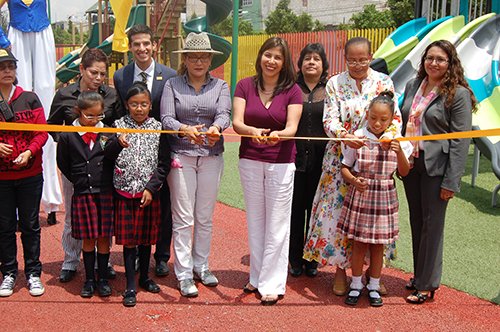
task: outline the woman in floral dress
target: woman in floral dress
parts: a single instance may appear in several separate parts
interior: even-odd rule
[[[360,37],[356,37],[349,40],[345,46],[345,56],[348,70],[333,77],[327,82],[325,106],[323,117],[323,123],[326,134],[330,137],[337,138],[356,138],[353,134],[356,130],[364,126],[366,122],[365,114],[370,101],[382,91],[387,90],[394,92],[394,87],[390,78],[386,75],[370,69],[369,65],[372,58],[370,41]],[[336,225],[341,212],[344,198],[348,187],[342,178],[340,171],[341,167],[342,153],[340,142],[336,141],[330,141],[326,148],[324,157],[321,178],[315,196],[312,209],[309,231],[304,250],[304,259],[311,261],[316,261],[321,265],[333,265],[337,267],[333,289],[334,293],[340,296],[345,294],[347,290],[347,284],[345,269],[350,266],[351,246],[347,238],[340,234],[336,234]],[[401,121],[400,111],[396,108],[393,123],[386,131],[385,136],[393,138],[396,133],[400,131]],[[363,145],[363,141],[359,140],[345,141],[350,147],[359,148]],[[394,254],[394,245],[387,249],[386,257],[391,258]]]

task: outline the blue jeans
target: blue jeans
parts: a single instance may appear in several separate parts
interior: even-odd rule
[[[4,276],[11,274],[17,277],[18,269],[17,254],[16,231],[18,226],[17,215],[19,219],[19,228],[21,235],[25,265],[25,274],[27,278],[31,275],[40,276],[42,269],[42,265],[39,259],[40,253],[40,232],[39,214],[43,183],[43,176],[40,174],[35,176],[16,180],[0,180],[0,261],[1,265],[0,270]]]

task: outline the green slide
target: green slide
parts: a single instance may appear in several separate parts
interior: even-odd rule
[[[69,53],[59,60],[56,69],[56,76],[60,82],[65,83],[69,81],[79,74],[79,65],[81,61],[80,56],[83,52],[90,48],[96,48],[100,49],[109,56],[112,51],[113,34],[107,38],[99,45],[98,26],[96,22],[92,27],[87,43],[81,48]],[[143,5],[139,5],[132,7],[127,24],[127,28],[137,24],[146,24],[146,7]]]
[[[196,18],[185,23],[184,29],[187,33],[194,32],[200,32],[204,31],[208,33],[212,48],[221,52],[224,54],[216,55],[214,57],[210,69],[210,71],[224,64],[230,56],[232,48],[231,43],[219,36],[210,33],[210,26],[211,26],[224,20],[232,10],[233,4],[231,0],[200,0],[206,4],[206,16]]]

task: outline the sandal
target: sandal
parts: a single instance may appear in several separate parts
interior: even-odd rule
[[[278,302],[279,296],[277,295],[263,295],[261,299],[261,304],[265,306],[270,306],[275,304]]]
[[[414,278],[410,278],[408,283],[405,286],[406,289],[411,290],[416,290],[415,284],[415,280]]]
[[[255,287],[249,282],[244,286],[243,291],[244,293],[249,294],[250,294],[258,292],[258,289]]]
[[[425,302],[429,299],[434,299],[434,297],[435,291],[431,291],[426,294],[422,293],[421,291],[415,290],[412,294],[407,297],[406,300],[408,303],[417,304],[421,304]]]
[[[379,307],[383,305],[383,301],[381,297],[381,294],[379,290],[369,290],[368,294],[369,300],[370,305],[374,307]],[[374,293],[378,294],[378,298],[377,296],[372,296],[372,293]]]
[[[339,277],[337,280],[337,275],[335,275],[334,283],[333,288],[333,293],[338,296],[343,296],[347,293],[348,289],[347,277],[341,278]]]
[[[353,306],[357,304],[362,292],[362,289],[351,289],[353,288],[349,289],[348,295],[345,300],[345,304]],[[358,292],[358,294],[356,295],[351,295],[351,292]]]

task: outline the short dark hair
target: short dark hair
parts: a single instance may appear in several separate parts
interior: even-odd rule
[[[125,99],[127,101],[134,96],[139,94],[143,94],[143,93],[147,94],[149,99],[151,100],[151,94],[146,84],[140,81],[137,81],[133,83],[133,84],[128,90]]]
[[[151,42],[155,42],[154,35],[154,34],[150,27],[146,25],[142,24],[138,24],[133,26],[132,26],[127,33],[127,36],[129,41],[129,45],[130,45],[132,41],[132,37],[137,34],[147,34],[151,37]]]
[[[83,110],[90,108],[99,103],[104,110],[104,100],[102,96],[97,92],[93,91],[84,91],[78,96],[75,107],[80,111]]]
[[[366,38],[362,37],[353,37],[347,41],[344,47],[344,55],[347,56],[347,52],[349,48],[349,47],[360,44],[365,44],[368,48],[368,53],[371,54],[371,41]]]
[[[81,63],[84,69],[85,69],[91,66],[96,62],[102,62],[106,64],[107,67],[108,63],[108,58],[107,56],[102,50],[94,48],[90,48],[92,49],[88,49],[83,55],[82,58]]]
[[[283,56],[283,64],[273,96],[274,96],[283,91],[291,88],[295,84],[296,78],[296,73],[293,64],[290,50],[286,40],[280,37],[271,37],[265,41],[259,50],[255,65],[256,73],[254,77],[255,84],[262,89],[264,89],[263,82],[263,77],[261,65],[261,60],[264,52],[272,48],[279,47]]]
[[[306,55],[311,53],[315,53],[319,55],[322,61],[322,73],[320,79],[321,81],[325,80],[328,75],[329,64],[324,47],[321,43],[308,43],[302,50],[299,57],[298,64],[298,81],[303,81],[303,74],[301,71],[302,64]]]

